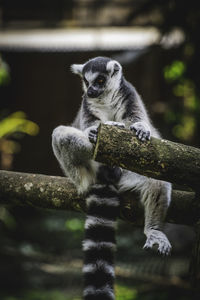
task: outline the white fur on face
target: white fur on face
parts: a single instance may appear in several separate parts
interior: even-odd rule
[[[90,72],[86,72],[84,75],[85,79],[88,81],[89,85],[90,86],[92,82],[96,79],[99,74],[98,72],[92,73],[94,72],[88,71]],[[88,88],[83,80],[83,89],[86,94]]]
[[[94,72],[88,71],[90,72],[86,72],[84,75],[86,79],[89,83],[90,84],[96,79],[99,74],[98,72]]]

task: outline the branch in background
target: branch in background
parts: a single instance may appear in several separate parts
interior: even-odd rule
[[[200,150],[196,148],[189,146],[161,139],[153,138],[153,136],[149,142],[140,142],[130,130],[117,128],[118,127],[101,124],[99,128],[98,138],[94,153],[94,159],[99,162],[105,163],[109,165],[115,165],[149,177],[191,187],[196,190],[199,190],[200,174]]]
[[[1,170],[0,173],[0,203],[10,205],[26,205],[41,208],[69,210],[80,212],[86,212],[85,200],[78,195],[74,186],[68,178],[35,174],[31,174],[5,171]],[[172,203],[168,212],[167,220],[168,222],[184,224],[194,224],[198,219],[200,210],[198,201],[196,201],[194,192],[173,191],[172,196]],[[135,193],[124,193],[121,200],[120,218],[126,221],[130,221],[137,226],[141,226],[143,223],[143,209],[138,199],[138,195]]]

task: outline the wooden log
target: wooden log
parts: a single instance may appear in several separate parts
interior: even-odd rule
[[[94,152],[93,158],[97,161],[113,166],[114,165],[119,166],[125,169],[147,176],[157,179],[188,186],[196,190],[200,189],[200,149],[162,139],[153,138],[153,136],[150,141],[143,142],[139,141],[130,130],[118,128],[118,127],[101,124],[98,131],[98,137]]]
[[[85,199],[78,195],[75,187],[68,178],[64,177],[50,176],[38,174],[32,174],[7,171],[0,170],[0,203],[6,205],[27,205],[42,208],[66,210],[70,210],[80,212],[85,212],[86,210]],[[199,204],[195,198],[195,194],[193,192],[173,191],[172,196],[172,202],[168,212],[166,220],[171,223],[175,223],[192,225],[198,220],[200,212]],[[139,201],[137,193],[134,193],[127,192],[121,196],[120,218],[126,221],[132,222],[135,226],[142,226],[144,221],[143,208]]]

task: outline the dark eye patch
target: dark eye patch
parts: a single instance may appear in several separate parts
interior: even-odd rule
[[[106,79],[104,76],[100,75],[95,79],[95,84],[103,85],[105,83]]]

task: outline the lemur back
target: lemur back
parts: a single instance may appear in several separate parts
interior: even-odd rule
[[[79,193],[85,195],[88,212],[85,225],[85,239],[83,243],[83,249],[85,253],[85,260],[83,270],[85,278],[84,300],[101,299],[114,299],[113,284],[114,275],[113,260],[113,251],[115,247],[114,227],[119,207],[119,196],[121,192],[135,190],[139,191],[145,211],[145,221],[144,232],[147,238],[144,248],[151,248],[156,244],[160,253],[168,255],[172,247],[166,236],[162,231],[163,220],[170,202],[171,192],[171,187],[169,183],[148,178],[126,170],[122,170],[117,167],[113,168],[103,165],[92,160],[93,149],[97,136],[97,129],[100,123],[126,128],[134,132],[139,139],[144,142],[152,136],[160,137],[159,133],[153,126],[142,101],[134,87],[124,79],[121,66],[117,61],[103,57],[97,57],[81,65],[72,65],[72,71],[81,76],[84,92],[80,110],[71,126],[59,126],[53,131],[52,140],[53,151],[64,172],[75,184]]]

